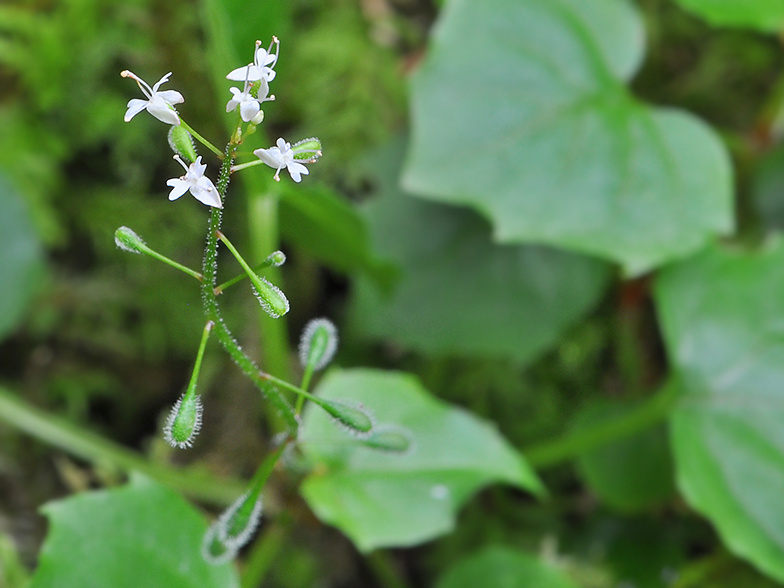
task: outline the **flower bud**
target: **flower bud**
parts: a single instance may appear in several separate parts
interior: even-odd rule
[[[126,251],[138,254],[144,252],[148,249],[145,243],[139,235],[129,228],[124,226],[117,229],[115,233],[115,243],[117,247]]]
[[[402,427],[391,425],[383,425],[374,428],[370,435],[360,441],[364,445],[370,448],[392,453],[403,454],[409,454],[413,452],[415,445],[414,439],[410,431]]]
[[[259,112],[251,118],[250,123],[257,126],[258,125],[262,123],[264,119],[264,112],[263,110],[259,110]]]
[[[259,276],[254,273],[250,273],[249,277],[253,285],[252,287],[254,294],[265,312],[273,318],[278,318],[286,314],[290,308],[289,302],[284,293],[277,287],[264,278]]]
[[[196,161],[197,155],[195,144],[191,135],[182,125],[171,126],[168,135],[168,141],[170,146],[174,153],[178,155],[190,164]]]
[[[167,419],[164,429],[164,439],[172,446],[182,449],[191,447],[196,436],[201,428],[203,408],[199,395],[186,393],[175,404]]]
[[[326,318],[320,318],[309,321],[302,333],[299,346],[299,359],[303,368],[310,368],[315,371],[323,369],[333,358],[337,348],[338,341],[337,330],[334,324]]]
[[[269,255],[266,259],[264,263],[264,267],[279,267],[283,265],[287,259],[285,254],[282,251],[278,250]]]
[[[372,415],[362,405],[352,406],[343,402],[327,400],[318,398],[312,400],[333,417],[335,421],[350,433],[359,438],[366,438],[371,432],[373,428],[374,422]]]

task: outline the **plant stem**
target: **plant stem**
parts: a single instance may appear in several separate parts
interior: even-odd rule
[[[365,560],[373,572],[376,577],[385,588],[410,588],[401,576],[391,560],[388,552],[381,550],[376,550],[366,556]]]
[[[534,468],[541,469],[554,466],[577,457],[602,446],[640,432],[662,421],[667,417],[677,398],[677,386],[671,381],[645,402],[622,417],[610,422],[603,422],[575,433],[568,434],[564,437],[523,450],[529,464]]]
[[[218,234],[221,224],[222,210],[212,207],[203,264],[203,273],[204,279],[201,285],[201,290],[206,318],[214,322],[216,335],[224,348],[241,369],[254,383],[261,392],[276,408],[284,420],[289,431],[296,431],[298,426],[293,408],[285,398],[265,379],[261,379],[258,367],[241,349],[221,317],[214,289],[216,285]],[[221,200],[225,202],[229,179],[230,169],[234,159],[235,143],[229,142],[220,172],[217,187]]]
[[[201,282],[203,278],[201,274],[157,252],[146,246],[138,248],[145,254],[187,274],[193,277]]]
[[[287,543],[290,533],[288,526],[276,521],[265,527],[262,533],[254,543],[246,559],[246,565],[242,572],[241,583],[241,588],[257,588],[261,585],[281,551]]]
[[[189,470],[176,470],[170,467],[150,462],[142,456],[89,431],[29,405],[4,388],[0,388],[0,419],[44,442],[51,444],[92,463],[109,463],[125,471],[138,471],[170,487],[200,500],[223,506],[230,504],[243,489],[245,483],[232,479],[216,479],[214,475],[203,471]]]
[[[190,134],[211,151],[217,155],[221,159],[223,159],[225,155],[220,150],[207,140],[198,133],[180,117],[181,126],[187,130]]]

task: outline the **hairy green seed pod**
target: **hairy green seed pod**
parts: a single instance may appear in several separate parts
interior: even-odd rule
[[[312,400],[333,417],[335,421],[349,432],[359,438],[365,438],[370,434],[373,429],[374,421],[370,412],[361,405],[352,406],[343,402],[328,400],[318,398]]]
[[[303,368],[310,368],[315,371],[323,369],[334,358],[338,343],[337,329],[333,323],[324,317],[310,320],[303,331],[299,345],[299,359]]]
[[[280,267],[286,262],[286,255],[282,251],[278,250],[270,254],[266,259],[264,263],[265,267]]]
[[[402,454],[409,454],[413,452],[415,445],[413,436],[409,430],[395,425],[383,425],[375,427],[368,437],[359,441],[367,447],[391,453]]]
[[[218,519],[218,538],[227,548],[237,550],[247,543],[258,526],[262,512],[262,502],[259,489],[255,491],[246,493],[239,497]]]
[[[168,137],[168,141],[173,152],[189,163],[193,163],[197,158],[197,154],[194,141],[190,133],[181,125],[170,126]]]
[[[201,548],[201,553],[204,560],[208,563],[214,565],[220,565],[233,559],[237,554],[237,549],[230,548],[221,541],[218,536],[219,526],[217,520],[214,524],[209,527],[203,538]]]
[[[299,160],[313,162],[317,160],[322,154],[322,146],[320,141],[318,138],[312,137],[295,143],[292,147],[293,155],[295,160]]]
[[[185,393],[175,404],[167,419],[164,429],[164,438],[170,445],[182,449],[191,447],[196,436],[201,428],[203,408],[199,395]]]
[[[252,287],[254,294],[265,312],[273,318],[278,318],[286,314],[290,308],[289,302],[284,293],[278,288],[264,278],[259,276],[254,273],[250,273],[249,277],[252,283]]]
[[[115,233],[115,243],[117,247],[126,251],[139,254],[148,250],[147,246],[140,236],[128,227],[123,226],[117,229]]]

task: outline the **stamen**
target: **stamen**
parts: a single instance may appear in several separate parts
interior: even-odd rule
[[[172,157],[177,161],[178,161],[185,170],[187,173],[189,170],[189,166],[187,166],[183,160],[182,160],[178,154],[176,154]]]
[[[152,90],[148,84],[142,80],[132,72],[128,70],[123,70],[120,75],[125,78],[129,77],[137,82],[137,84],[148,99],[152,99]]]

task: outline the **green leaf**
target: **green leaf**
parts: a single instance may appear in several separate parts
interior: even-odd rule
[[[374,413],[379,423],[403,427],[415,438],[415,447],[408,454],[400,455],[372,449],[356,442],[315,405],[307,405],[301,435],[303,451],[314,464],[314,470],[301,487],[302,495],[320,519],[341,529],[364,552],[380,547],[416,545],[450,531],[454,527],[456,511],[479,489],[493,482],[504,482],[541,494],[543,487],[524,459],[501,437],[493,426],[460,409],[452,407],[430,396],[415,378],[404,374],[370,370],[330,371],[318,387],[317,394],[322,398],[359,402]]]
[[[453,0],[445,8],[426,57],[412,81],[413,138],[403,182],[412,193],[445,202],[468,204],[491,219],[495,238],[504,243],[537,242],[589,253],[621,263],[628,274],[638,274],[700,249],[713,236],[731,231],[733,224],[731,168],[724,148],[710,129],[690,115],[680,111],[651,108],[635,100],[624,85],[635,72],[642,58],[643,30],[636,11],[624,0],[490,0],[480,3],[467,0]]]
[[[665,270],[656,283],[656,296],[668,352],[680,383],[682,397],[671,417],[671,440],[675,454],[678,485],[691,505],[712,520],[729,549],[779,580],[784,582],[784,502],[780,499],[784,482],[784,385],[784,245],[778,240],[759,252],[749,253],[714,247],[695,258]]]
[[[534,556],[506,547],[490,547],[477,554],[464,559],[445,573],[436,584],[436,588],[475,588],[483,586],[495,588],[577,588],[574,584],[558,570],[542,562]]]
[[[207,524],[198,512],[174,492],[146,478],[134,476],[128,485],[113,490],[84,493],[64,500],[49,503],[42,508],[50,522],[50,530],[42,551],[38,569],[29,588],[74,588],[97,587],[128,588],[153,587],[178,588],[230,588],[240,586],[232,564],[213,566],[203,560],[200,552],[202,537],[207,529]]]
[[[593,492],[606,504],[620,511],[638,511],[664,502],[674,494],[673,467],[664,427],[658,426],[607,445],[582,455],[577,462],[578,470]],[[637,403],[599,404],[590,406],[578,414],[575,423],[576,430],[599,426],[606,421],[613,422],[636,407]]]
[[[4,211],[0,218],[0,273],[3,285],[0,301],[0,339],[4,338],[18,326],[29,303],[39,284],[43,269],[43,252],[25,206],[8,181],[0,174],[0,207]]]
[[[676,0],[682,7],[703,18],[714,26],[726,26],[747,27],[769,32],[779,32],[784,25],[784,0]]]
[[[486,222],[470,210],[425,202],[400,192],[397,181],[404,144],[398,141],[379,154],[371,162],[381,195],[364,206],[376,250],[394,261],[400,268],[400,278],[391,294],[380,291],[364,279],[357,280],[350,318],[350,328],[372,338],[391,340],[401,346],[432,354],[453,354],[510,357],[520,362],[529,361],[552,345],[565,330],[595,306],[605,289],[609,276],[609,267],[596,260],[542,247],[494,245]]]
[[[327,187],[314,185],[306,186],[297,185],[284,188],[281,200],[280,215],[280,231],[287,241],[301,247],[316,258],[338,271],[347,272],[359,270],[366,272],[377,284],[386,285],[390,283],[393,269],[375,258],[371,249],[365,219],[346,201]]]

